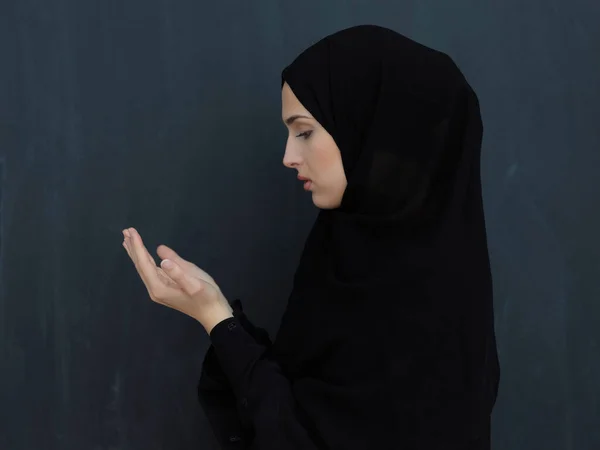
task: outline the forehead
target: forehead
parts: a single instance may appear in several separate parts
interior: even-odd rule
[[[282,110],[289,114],[294,113],[300,114],[301,113],[307,113],[307,111],[297,98],[287,83],[286,82],[282,88]]]

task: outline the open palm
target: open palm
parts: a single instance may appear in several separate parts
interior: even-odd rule
[[[173,250],[165,245],[160,245],[157,249],[157,253],[163,264],[168,260],[176,264],[177,271],[167,271],[157,265],[154,259],[143,244],[142,238],[133,228],[123,233],[125,237],[123,245],[134,264],[149,293],[151,299],[156,302],[180,311],[197,319],[202,315],[202,311],[218,302],[229,306],[215,280],[207,273],[194,264],[182,258]],[[173,277],[177,274],[177,280]]]

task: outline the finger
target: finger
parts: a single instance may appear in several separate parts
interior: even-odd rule
[[[127,252],[127,253],[130,258],[134,263],[135,265],[135,261],[134,256],[132,252],[131,244],[127,242],[129,240],[127,239],[123,241],[123,246]]]
[[[173,279],[184,291],[184,292],[190,296],[196,295],[204,289],[204,284],[197,278],[188,276],[180,265],[169,259],[166,259],[161,262],[161,267],[171,279]]]
[[[130,239],[126,237],[122,244],[129,256],[129,257],[133,259],[130,248],[127,242]],[[149,260],[152,265],[156,266],[156,261],[152,255],[148,252],[146,252]]]
[[[163,269],[156,266],[156,262],[154,258],[150,253],[147,253],[150,261],[152,265],[156,268],[158,276],[163,281],[165,285],[173,287],[180,289],[177,283],[173,280],[165,273]],[[130,245],[126,242],[130,240],[130,234],[128,233],[124,233],[125,239],[122,244],[131,259],[133,260],[132,253],[131,255]]]
[[[125,240],[122,243],[122,245],[126,251],[129,257],[131,258],[130,250],[129,249]]]
[[[123,244],[123,246],[126,250],[129,256],[135,264],[135,256],[136,256],[133,252],[131,237],[131,235],[128,230],[123,230],[124,239]]]
[[[152,255],[146,250],[146,253],[148,258],[150,262],[154,267],[158,268],[156,264],[156,261]]]
[[[172,249],[163,244],[157,247],[157,253],[161,259],[168,259],[175,262],[177,264],[185,267],[185,265],[190,263],[184,259],[179,255]]]
[[[123,236],[123,241],[122,245],[125,249],[130,257],[132,256],[129,248],[127,243],[129,236],[129,235],[128,231],[124,230],[122,230]]]
[[[159,286],[159,282],[156,269],[156,265],[148,258],[147,254],[149,255],[144,245],[141,237],[134,228],[130,228],[129,231],[130,236],[129,240],[130,248],[137,270],[149,291],[155,291]]]

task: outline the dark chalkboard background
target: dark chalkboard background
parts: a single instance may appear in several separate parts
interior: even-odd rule
[[[498,339],[503,371],[501,390],[494,417],[494,448],[501,450],[598,450],[600,446],[600,207],[600,8],[597,0],[545,1],[361,1],[133,0],[0,0],[0,449],[5,450],[96,450],[213,449],[215,443],[196,400],[196,384],[208,340],[199,324],[181,314],[153,304],[121,246],[121,228],[137,226],[151,249],[164,242],[214,275],[229,298],[241,297],[250,317],[273,334],[277,330],[303,240],[317,212],[291,171],[281,166],[286,134],[280,119],[279,71],[307,46],[327,34],[355,24],[376,22],[453,55],[480,95],[485,124],[483,172],[488,229],[495,282]]]

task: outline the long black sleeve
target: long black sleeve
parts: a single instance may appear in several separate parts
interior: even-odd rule
[[[201,376],[198,387],[198,399],[212,429],[220,448],[224,450],[242,450],[248,448],[248,443],[253,440],[252,431],[247,420],[243,421],[243,415],[229,382],[223,372],[212,345],[208,350],[204,359]]]
[[[270,355],[271,343],[266,332],[253,326],[241,312],[241,304],[235,303],[240,310],[234,312],[234,317],[222,321],[213,328],[210,335],[212,345],[206,356],[199,388],[199,397],[217,438],[223,449],[290,450],[314,450],[318,448],[311,439],[308,432],[300,422],[290,382],[282,372],[281,367]]]
[[[228,379],[215,352],[215,348],[212,344],[206,353],[202,366],[202,370],[198,386],[198,400],[204,411],[218,443],[223,450],[233,450],[248,449],[254,438],[252,423],[247,411],[235,397],[231,384]],[[231,302],[233,312],[247,332],[258,342],[262,344],[267,348],[271,346],[271,341],[266,330],[254,326],[244,314],[241,301],[237,299]]]

